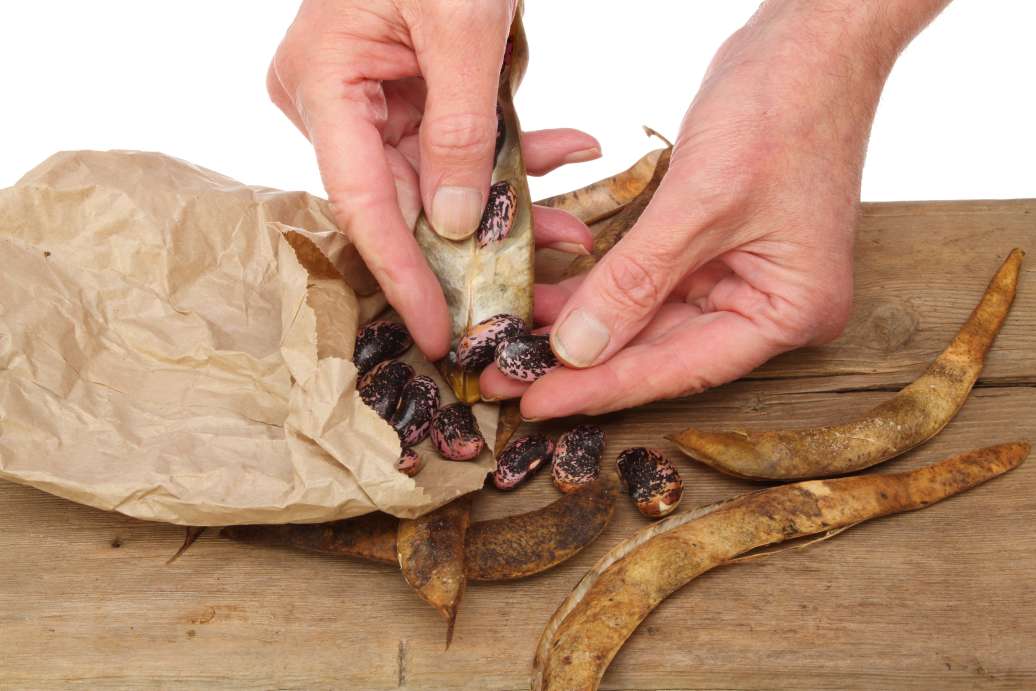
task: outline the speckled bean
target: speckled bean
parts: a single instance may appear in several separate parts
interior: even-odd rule
[[[505,314],[498,314],[474,325],[459,342],[456,350],[458,365],[469,371],[481,371],[494,360],[496,348],[500,341],[519,336],[526,332],[526,326],[523,320],[516,316]]]
[[[599,476],[601,459],[605,446],[605,434],[600,428],[592,425],[579,425],[561,436],[556,444],[553,457],[552,478],[557,489],[564,493],[571,493],[592,482]]]
[[[361,328],[357,336],[353,359],[358,371],[361,376],[380,363],[400,356],[407,351],[413,342],[409,333],[402,323],[380,320],[371,322]]]
[[[551,439],[543,435],[536,434],[517,438],[512,441],[503,451],[497,460],[497,467],[493,477],[494,484],[497,489],[506,490],[513,489],[530,477],[537,469],[550,462],[554,449],[554,445]]]
[[[635,447],[624,450],[617,459],[618,470],[623,483],[639,511],[644,515],[651,518],[663,517],[675,510],[682,496],[683,484],[678,472],[673,464],[660,450],[641,447]]]
[[[390,421],[399,435],[401,442],[404,446],[413,446],[424,440],[429,434],[432,422],[440,404],[440,392],[435,382],[427,376],[419,375],[407,381],[402,390],[396,410]]]
[[[455,403],[440,408],[432,422],[431,438],[441,456],[449,460],[466,461],[477,458],[486,444],[470,407],[461,403]]]
[[[505,181],[495,182],[490,186],[487,203],[475,235],[479,246],[484,247],[490,243],[502,240],[509,234],[513,224],[517,208],[517,194],[512,185]]]
[[[550,371],[560,366],[551,349],[548,335],[536,335],[528,334],[500,341],[495,352],[495,361],[500,371],[510,378],[527,382],[535,381]]]
[[[396,469],[410,477],[417,475],[424,468],[424,459],[412,449],[408,448],[403,448],[401,455],[396,464]]]
[[[414,370],[405,363],[397,361],[389,361],[378,364],[365,375],[359,382],[358,389],[361,399],[377,412],[379,416],[386,420],[390,420],[397,407],[403,389],[408,380],[414,376]]]

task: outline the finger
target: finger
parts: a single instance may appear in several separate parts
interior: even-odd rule
[[[535,176],[542,176],[564,164],[584,162],[601,158],[601,148],[599,142],[589,134],[573,129],[547,129],[523,133],[521,141],[522,154],[527,172]]]
[[[528,383],[516,380],[506,376],[494,364],[490,364],[480,375],[479,384],[480,391],[484,400],[491,401],[505,400],[519,398],[530,387]]]
[[[289,119],[300,131],[302,134],[308,138],[308,134],[305,126],[297,110],[293,101],[284,87],[276,71],[274,64],[272,62],[267,72],[266,86],[268,94],[271,100]]]
[[[533,205],[532,210],[532,216],[536,248],[549,248],[571,254],[582,255],[589,255],[593,245],[593,239],[590,229],[581,221],[571,214],[562,210]]]
[[[315,149],[322,178],[339,225],[355,245],[390,302],[399,312],[421,350],[434,361],[447,353],[449,342],[448,314],[442,292],[401,213],[395,175],[386,156],[380,133],[371,115],[384,114],[384,101],[379,102],[380,88],[373,82],[346,84],[339,79],[322,84],[311,84],[300,90],[302,106],[300,112]]]
[[[553,324],[566,303],[570,298],[574,289],[560,284],[538,284],[534,286],[533,317],[535,324]]]
[[[750,319],[734,312],[718,312],[699,316],[653,344],[629,346],[603,364],[584,370],[558,368],[531,385],[522,398],[521,413],[527,419],[543,419],[579,414],[599,414],[631,407],[657,400],[695,393],[738,378],[788,348],[771,338]]]
[[[726,264],[719,260],[714,260],[707,263],[700,268],[685,277],[674,290],[687,302],[693,302],[707,297],[717,284],[733,273]]]
[[[511,17],[508,4],[499,2],[460,3],[428,2],[420,5],[420,18],[412,27],[417,58],[427,85],[425,110],[420,132],[421,154],[420,177],[424,206],[435,231],[449,239],[464,239],[475,231],[483,212],[493,163],[497,126],[496,106],[500,68]]]

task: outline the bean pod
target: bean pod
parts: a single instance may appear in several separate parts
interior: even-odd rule
[[[523,320],[513,315],[498,314],[474,325],[458,343],[456,352],[458,365],[468,371],[478,372],[494,361],[496,348],[501,341],[516,337],[526,333],[526,326]]]
[[[411,448],[404,448],[399,459],[396,464],[396,469],[409,477],[415,476],[424,468],[424,459]]]
[[[537,434],[517,438],[508,445],[499,456],[493,478],[494,485],[497,489],[506,490],[513,489],[530,477],[537,469],[550,462],[554,449],[553,441],[546,436]]]
[[[357,335],[353,358],[358,371],[361,376],[380,363],[389,360],[399,357],[409,349],[413,342],[409,333],[402,323],[380,320],[371,322],[364,326]]]
[[[663,517],[674,511],[682,496],[683,484],[678,472],[673,464],[660,450],[641,447],[635,447],[622,451],[617,460],[618,470],[623,483],[639,511],[644,515],[651,518]]]
[[[487,203],[476,231],[476,240],[480,248],[495,242],[499,242],[508,236],[513,225],[517,209],[517,194],[513,186],[505,181],[495,182],[490,186]]]
[[[358,389],[361,399],[381,417],[386,420],[390,420],[398,405],[404,386],[414,375],[414,369],[405,363],[397,361],[388,361],[377,365],[366,374],[359,382]]]
[[[432,423],[431,438],[439,453],[448,460],[466,461],[476,459],[485,447],[485,441],[470,407],[461,403],[455,403],[439,409]]]
[[[564,493],[571,493],[592,482],[599,476],[601,459],[605,446],[605,434],[599,427],[588,425],[580,425],[561,436],[558,440],[553,454],[552,479],[557,489]]]
[[[520,381],[529,382],[535,381],[550,371],[560,366],[551,349],[548,335],[536,335],[528,334],[500,341],[495,352],[495,359],[498,369],[507,376]]]

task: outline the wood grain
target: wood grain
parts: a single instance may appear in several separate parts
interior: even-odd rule
[[[27,488],[0,482],[0,687],[181,688],[216,686],[242,688],[525,689],[534,643],[551,612],[596,558],[646,521],[623,499],[613,523],[589,550],[545,575],[514,583],[472,584],[465,595],[451,649],[443,653],[443,621],[409,591],[396,568],[329,557],[236,544],[206,533],[177,563],[164,564],[182,540],[182,528],[141,522],[79,506]],[[921,512],[873,521],[813,547],[711,572],[665,602],[632,637],[610,668],[604,689],[775,688],[1036,688],[1036,459],[1014,472]],[[608,464],[628,445],[660,445],[669,452],[686,480],[685,507],[702,505],[758,486],[691,464],[661,438],[688,425],[762,427],[825,424],[862,412],[917,375],[954,334],[1008,249],[1019,245],[1030,252],[1015,305],[972,397],[954,421],[934,441],[873,471],[911,468],[969,449],[1036,434],[1036,201],[869,204],[859,231],[856,311],[846,335],[832,345],[781,356],[743,381],[691,398],[605,416]],[[487,489],[475,502],[474,520],[527,511],[557,497],[546,473],[511,495]]]

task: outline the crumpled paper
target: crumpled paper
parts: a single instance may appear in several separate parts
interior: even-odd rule
[[[249,186],[168,156],[137,152],[68,152],[55,155],[0,194],[0,478],[32,486],[77,502],[147,520],[199,526],[330,521],[380,510],[402,517],[416,517],[480,487],[494,463],[488,450],[474,463],[439,460],[427,441],[417,448],[428,464],[414,480],[394,470],[401,449],[395,432],[359,399],[351,355],[358,326],[382,312],[386,303],[353,247],[336,231],[326,202],[307,194]],[[403,359],[440,383],[444,404],[455,400],[433,367],[413,347]],[[497,406],[477,405],[474,410],[487,440],[494,439]]]

